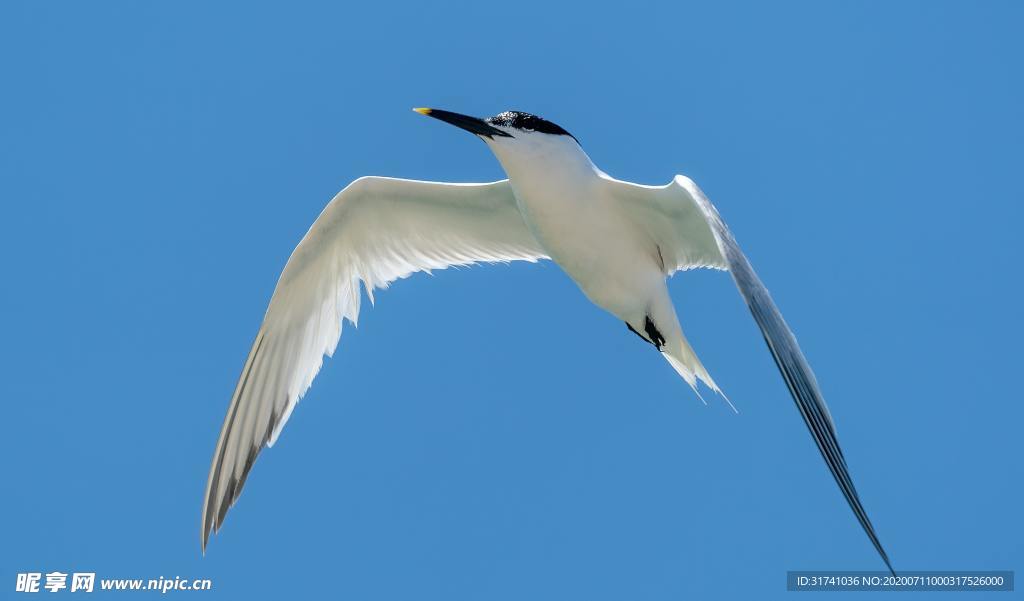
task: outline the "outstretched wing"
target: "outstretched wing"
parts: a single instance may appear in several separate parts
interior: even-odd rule
[[[356,323],[360,302],[360,281],[373,301],[373,290],[416,272],[482,262],[534,261],[547,257],[524,223],[507,180],[484,184],[449,184],[364,176],[348,186],[329,203],[291,255],[281,275],[234,392],[212,460],[203,507],[201,538],[204,552],[210,534],[220,528],[229,507],[234,503],[261,448],[273,444],[291,413],[321,367],[324,355],[331,356],[340,338],[343,318]]]
[[[694,182],[683,176],[676,176],[672,183],[662,187],[632,186],[632,206],[644,205],[643,211],[649,214],[645,221],[651,223],[648,230],[666,258],[666,274],[693,267],[727,268],[763,335],[769,349],[813,438],[843,494],[864,530],[891,572],[893,568],[860,500],[851,478],[837,438],[832,419],[815,377],[794,336],[769,294],[716,209]]]

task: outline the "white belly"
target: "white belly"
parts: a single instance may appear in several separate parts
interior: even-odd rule
[[[529,184],[517,186],[516,180],[512,183],[521,211],[532,232],[554,261],[572,278],[591,301],[624,320],[646,309],[642,304],[647,292],[664,280],[656,258],[657,249],[641,230],[622,217],[619,204],[610,194],[602,179],[594,177],[580,182],[530,180]]]

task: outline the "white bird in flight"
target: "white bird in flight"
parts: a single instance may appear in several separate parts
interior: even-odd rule
[[[665,186],[641,185],[614,179],[595,166],[573,135],[552,122],[523,112],[507,111],[484,120],[443,110],[419,108],[415,111],[467,130],[487,143],[509,178],[491,183],[442,183],[378,177],[359,177],[331,200],[292,253],[283,270],[238,381],[213,456],[203,506],[201,542],[204,553],[210,534],[220,529],[262,447],[273,445],[296,405],[340,340],[343,319],[357,322],[362,286],[373,303],[373,291],[414,273],[460,265],[550,259],[560,266],[592,302],[623,321],[632,332],[655,347],[696,393],[699,380],[718,394],[722,393],[684,336],[667,288],[666,278],[678,271],[700,268],[728,270],[760,329],[800,413],[850,507],[889,570],[893,569],[855,490],[826,405],[812,371],[784,319],[715,208],[692,180],[679,174]]]

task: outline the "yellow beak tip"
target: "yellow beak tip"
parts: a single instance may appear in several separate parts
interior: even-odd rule
[[[432,111],[432,109],[428,108],[412,108],[413,111],[423,115],[429,115]]]

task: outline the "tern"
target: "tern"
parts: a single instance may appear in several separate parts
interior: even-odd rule
[[[706,268],[729,271],[764,338],[801,415],[845,499],[890,572],[893,568],[854,487],[827,407],[815,377],[786,322],[714,206],[692,180],[679,174],[665,186],[642,185],[614,179],[596,167],[572,134],[552,122],[524,112],[506,111],[485,120],[444,110],[418,108],[413,110],[470,132],[486,143],[505,171],[507,179],[490,183],[443,183],[370,176],[355,180],[330,201],[290,256],[282,272],[237,383],[213,455],[202,512],[201,547],[204,553],[211,533],[218,531],[240,493],[256,458],[264,447],[273,445],[295,407],[339,342],[344,319],[356,324],[363,288],[372,304],[374,290],[415,273],[479,263],[553,260],[577,285],[590,301],[624,322],[630,331],[654,347],[697,394],[699,381],[718,394],[722,393],[684,336],[667,287],[667,278],[680,270]]]

